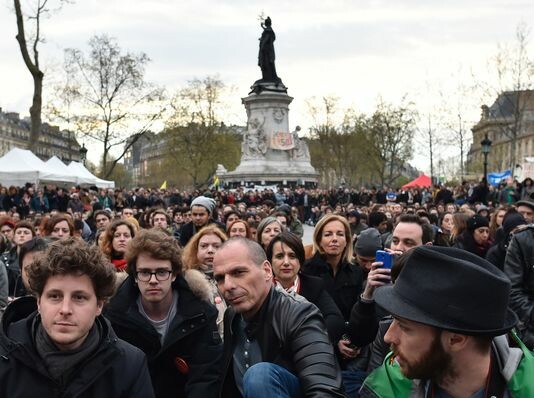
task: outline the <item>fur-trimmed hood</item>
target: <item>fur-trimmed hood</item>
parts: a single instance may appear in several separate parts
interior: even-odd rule
[[[172,289],[178,291],[181,298],[188,297],[186,301],[195,298],[203,302],[211,304],[211,291],[209,282],[201,272],[194,270],[188,270],[178,275],[172,285]],[[140,293],[134,277],[128,275],[125,280],[118,287],[114,295],[106,306],[108,311],[123,312],[128,310],[135,302]]]
[[[211,302],[212,300],[211,286],[205,275],[201,272],[193,269],[185,270],[184,269],[183,276],[187,283],[191,291],[198,297],[205,301]]]

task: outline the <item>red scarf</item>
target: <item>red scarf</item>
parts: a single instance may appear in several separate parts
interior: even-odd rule
[[[111,261],[112,263],[115,267],[117,271],[125,271],[126,267],[127,264],[125,259],[112,259]]]

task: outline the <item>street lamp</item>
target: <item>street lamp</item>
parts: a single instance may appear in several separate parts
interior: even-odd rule
[[[490,151],[490,148],[492,144],[492,141],[488,138],[488,134],[486,132],[484,140],[480,141],[481,147],[481,151],[484,156],[484,177],[487,187],[487,158]]]
[[[82,146],[79,150],[80,158],[84,166],[85,166],[86,155],[87,155],[88,150],[86,149],[84,144],[82,144]]]

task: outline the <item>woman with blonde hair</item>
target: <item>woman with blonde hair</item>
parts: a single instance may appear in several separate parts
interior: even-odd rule
[[[219,334],[223,337],[224,328],[223,323],[224,313],[227,307],[225,301],[219,293],[216,282],[213,277],[213,261],[215,254],[221,245],[228,239],[225,233],[214,223],[203,228],[194,235],[189,241],[185,247],[182,254],[182,261],[184,268],[184,277],[192,289],[204,283],[203,279],[207,280],[211,288],[210,302],[215,305],[218,311],[217,323]]]
[[[315,227],[313,238],[314,256],[305,262],[303,272],[308,275],[317,276],[323,279],[326,291],[330,294],[341,311],[345,321],[349,320],[351,310],[363,289],[363,273],[361,268],[352,263],[353,251],[350,227],[347,219],[339,215],[329,214],[320,219]]]

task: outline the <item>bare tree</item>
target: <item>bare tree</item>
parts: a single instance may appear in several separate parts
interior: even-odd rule
[[[165,154],[168,163],[178,168],[189,177],[191,184],[196,188],[206,185],[214,173],[218,163],[224,164],[228,167],[233,168],[239,163],[240,151],[239,147],[240,135],[239,128],[225,125],[222,120],[227,107],[223,100],[228,87],[216,76],[208,76],[202,79],[194,79],[188,82],[187,86],[178,91],[170,103],[174,113],[168,121],[163,137],[167,144]]]
[[[369,118],[368,125],[369,142],[373,144],[369,149],[374,151],[373,161],[373,166],[379,176],[382,186],[393,184],[402,174],[402,166],[412,157],[413,151],[413,140],[416,127],[417,113],[413,108],[413,104],[407,103],[403,99],[403,103],[398,107],[382,102],[378,106],[373,115]]]
[[[165,109],[162,104],[163,90],[144,80],[145,69],[150,60],[146,54],[123,53],[115,39],[105,35],[95,35],[89,41],[90,50],[87,55],[76,49],[66,49],[65,54],[65,69],[67,76],[64,80],[65,86],[57,90],[63,95],[55,99],[59,101],[55,108],[55,115],[70,123],[79,133],[101,144],[103,149],[101,174],[105,179],[110,176],[117,164],[137,141],[150,130],[156,121],[160,120]]]
[[[314,125],[310,129],[310,137],[308,141],[312,164],[321,174],[323,181],[329,185],[333,186],[344,182],[350,185],[356,184],[359,178],[361,180],[368,171],[367,167],[369,152],[365,152],[369,146],[365,132],[366,126],[366,120],[365,115],[359,114],[350,109],[339,112],[338,98],[334,96],[325,96],[320,99],[312,98],[306,100],[309,112],[314,121]]]
[[[28,149],[33,150],[37,144],[41,131],[42,96],[44,73],[41,68],[40,64],[38,47],[43,41],[43,37],[41,29],[42,20],[51,12],[48,6],[48,0],[38,0],[33,3],[27,17],[25,18],[33,22],[33,32],[27,34],[24,23],[25,16],[21,6],[20,0],[14,0],[14,4],[17,26],[17,32],[16,39],[19,45],[22,57],[25,64],[33,79],[33,93],[32,104],[29,110],[30,111],[31,125]],[[60,7],[65,1],[60,1]]]

